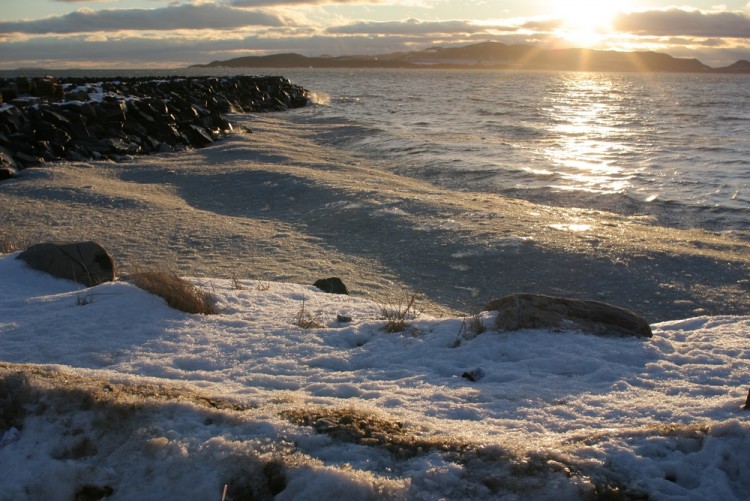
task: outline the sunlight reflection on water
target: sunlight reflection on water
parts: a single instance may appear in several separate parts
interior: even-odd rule
[[[633,151],[633,147],[617,139],[627,133],[627,124],[618,122],[615,117],[627,115],[627,110],[622,109],[624,103],[616,98],[617,94],[613,80],[606,75],[593,73],[569,73],[557,81],[554,89],[546,98],[547,104],[543,109],[550,123],[549,132],[559,140],[543,150],[563,183],[552,187],[559,189],[607,193],[624,193],[631,185],[632,173],[626,171],[616,157]]]

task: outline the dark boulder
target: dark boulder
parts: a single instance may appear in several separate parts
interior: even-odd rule
[[[16,163],[9,152],[4,148],[0,146],[0,181],[14,177],[17,171],[17,167]]]
[[[349,290],[340,278],[334,277],[329,278],[317,280],[313,285],[319,289],[327,293],[349,295]]]
[[[56,277],[73,280],[89,287],[105,282],[115,280],[115,264],[113,259],[105,249],[97,243],[92,241],[70,243],[62,242],[50,242],[33,245],[16,257],[26,262],[31,268],[48,273]]]
[[[484,307],[485,311],[497,311],[496,327],[500,330],[507,331],[530,328],[547,328],[563,330],[579,330],[593,334],[604,335],[612,334],[639,337],[652,337],[652,332],[648,323],[631,311],[602,302],[580,300],[535,294],[513,294],[497,299],[492,300]]]

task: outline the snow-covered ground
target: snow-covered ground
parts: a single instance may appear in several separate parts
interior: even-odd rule
[[[0,500],[134,499],[223,499],[248,499],[592,499],[605,495],[644,499],[748,499],[750,495],[750,411],[741,411],[750,385],[750,317],[702,317],[655,324],[653,339],[609,338],[580,333],[539,330],[495,332],[491,313],[480,314],[487,331],[477,334],[467,327],[470,319],[417,316],[402,333],[384,331],[383,309],[390,305],[355,297],[325,294],[312,287],[276,282],[203,278],[190,279],[216,298],[218,315],[189,315],[170,309],[162,299],[122,281],[85,289],[30,269],[13,254],[0,256],[0,413]],[[294,324],[303,308],[321,327],[305,329]],[[394,296],[392,306],[405,300]]]

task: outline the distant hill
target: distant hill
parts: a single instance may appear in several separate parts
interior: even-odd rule
[[[394,53],[370,56],[309,57],[293,53],[278,54],[263,56],[249,56],[191,66],[199,68],[218,67],[285,68],[313,67],[318,68],[434,68],[457,69],[514,69],[655,72],[745,73],[750,73],[750,62],[743,60],[724,68],[712,68],[695,59],[675,58],[667,54],[652,52],[625,52],[584,49],[562,49],[550,50],[531,45],[517,44],[511,45],[495,42],[487,42],[457,47],[434,47],[419,51]]]

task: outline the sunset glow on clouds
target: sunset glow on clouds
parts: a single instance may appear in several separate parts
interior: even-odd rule
[[[507,43],[527,43],[550,47],[585,47],[620,50],[657,50],[678,57],[695,57],[712,66],[728,65],[739,59],[750,59],[750,4],[746,0],[726,2],[718,7],[713,2],[695,1],[675,6],[669,2],[628,0],[620,1],[581,0],[565,2],[546,0],[507,1],[471,0],[205,0],[191,1],[147,0],[27,0],[7,5],[0,26],[0,69],[34,66],[58,68],[71,67],[178,67],[234,57],[282,52],[295,52],[307,55],[375,54],[479,42],[489,40]]]

